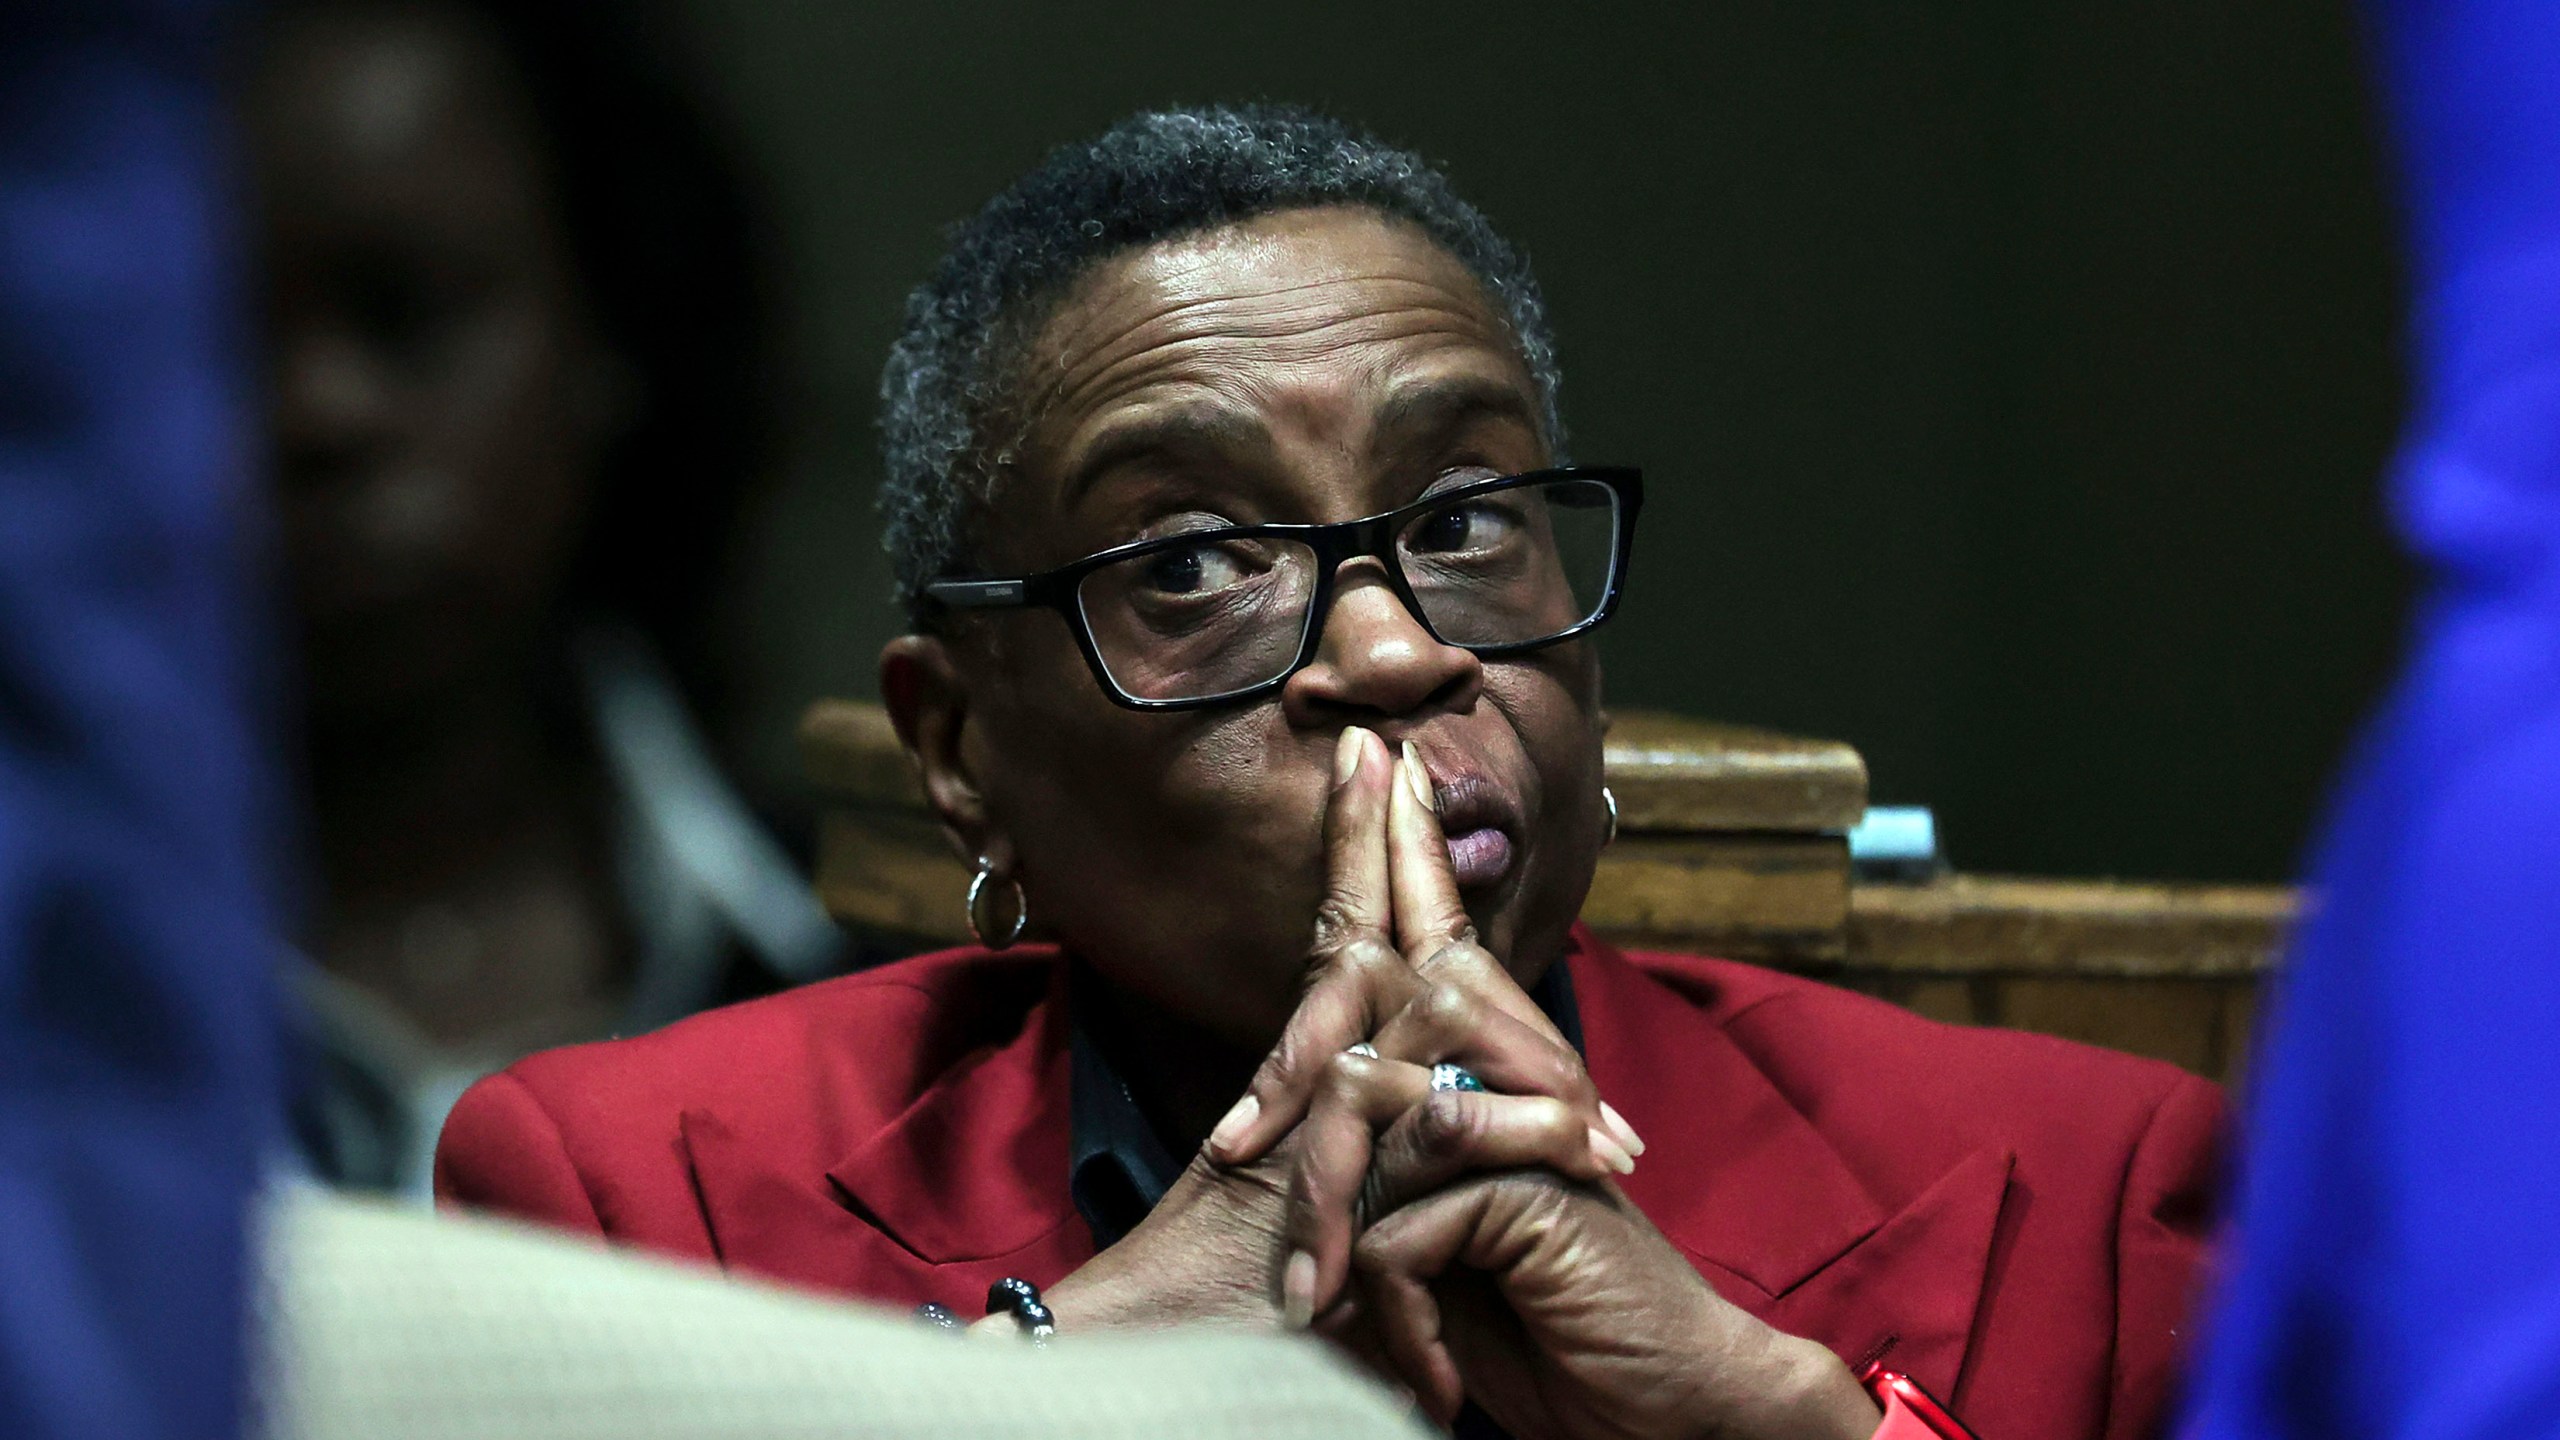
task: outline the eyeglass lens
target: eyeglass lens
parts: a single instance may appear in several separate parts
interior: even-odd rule
[[[1096,570],[1080,581],[1077,602],[1103,666],[1124,693],[1142,700],[1202,699],[1244,690],[1286,674],[1303,648],[1318,582],[1318,557],[1304,542],[1270,537],[1207,536],[1197,544],[1156,549]],[[1444,643],[1478,648],[1532,643],[1559,635],[1589,621],[1605,600],[1617,549],[1617,496],[1600,481],[1567,478],[1461,497],[1411,516],[1396,535],[1396,559],[1429,627]]]

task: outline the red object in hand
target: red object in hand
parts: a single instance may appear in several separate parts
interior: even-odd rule
[[[1860,1371],[1858,1380],[1883,1411],[1883,1419],[1871,1440],[1961,1440],[1976,1440],[1972,1433],[1933,1397],[1906,1375],[1885,1369],[1880,1362],[1871,1362]]]

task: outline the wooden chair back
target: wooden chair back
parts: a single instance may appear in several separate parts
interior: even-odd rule
[[[1908,884],[1855,880],[1845,835],[1867,808],[1868,782],[1864,761],[1850,745],[1648,712],[1618,713],[1607,741],[1604,770],[1620,811],[1619,838],[1603,853],[1583,918],[1621,945],[1746,959],[1856,988],[1948,1022],[2013,1026],[2162,1058],[2214,1079],[2236,1075],[2261,979],[2271,968],[2300,902],[2288,888],[1944,874]],[[893,944],[954,944],[969,938],[962,901],[970,874],[926,808],[913,771],[878,705],[828,700],[812,708],[801,729],[806,766],[826,802],[816,880],[824,904],[849,926]]]

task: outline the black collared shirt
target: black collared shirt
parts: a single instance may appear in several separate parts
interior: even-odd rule
[[[1071,1197],[1092,1230],[1097,1250],[1117,1243],[1145,1217],[1179,1177],[1187,1161],[1169,1152],[1081,1020],[1071,1026]],[[1529,993],[1579,1054],[1584,1047],[1568,966],[1560,958]]]

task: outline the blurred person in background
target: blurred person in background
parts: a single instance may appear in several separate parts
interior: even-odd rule
[[[797,870],[725,778],[694,716],[719,714],[727,691],[715,590],[741,519],[773,459],[779,389],[758,216],[647,11],[574,0],[285,0],[268,11],[247,97],[267,306],[275,489],[298,648],[303,757],[318,872],[299,979],[321,1040],[323,1073],[296,1123],[320,1174],[343,1183],[421,1192],[442,1114],[472,1078],[543,1045],[650,1029],[708,1004],[829,972],[840,942]]]
[[[211,1440],[237,1434],[245,1408],[249,1201],[278,1136],[279,1063],[270,901],[273,767],[251,700],[271,656],[245,592],[255,540],[248,396],[224,178],[229,138],[218,81],[229,6],[208,0],[20,0],[0,9],[0,1434],[15,1440]]]
[[[2560,9],[2543,0],[2394,0],[2370,7],[2385,114],[2392,123],[2411,240],[2416,411],[2387,488],[2395,528],[2427,578],[2406,666],[2348,766],[2311,874],[2322,902],[2299,938],[2265,1028],[2231,1263],[2199,1372],[2188,1432],[2197,1440],[2485,1440],[2560,1435],[2560,1032]]]

